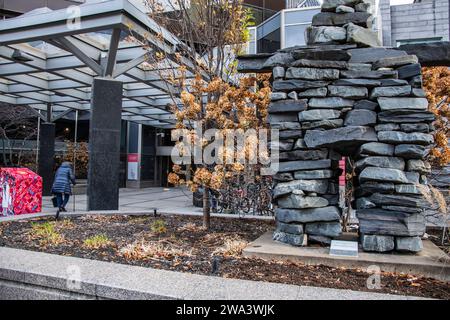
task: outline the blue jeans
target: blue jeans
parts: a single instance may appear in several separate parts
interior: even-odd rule
[[[56,193],[57,203],[57,207],[60,208],[65,208],[69,200],[70,196],[70,194]]]

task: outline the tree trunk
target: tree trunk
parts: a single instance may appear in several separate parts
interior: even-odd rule
[[[207,230],[209,230],[210,226],[210,205],[209,188],[205,187],[204,186],[203,199],[203,227]]]

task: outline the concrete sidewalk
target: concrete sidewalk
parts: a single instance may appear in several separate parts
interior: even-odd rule
[[[119,190],[119,211],[146,211],[151,212],[153,207],[160,208],[161,212],[174,213],[201,213],[203,209],[192,206],[192,193],[185,188],[171,188],[153,187],[155,188],[134,189],[124,188]],[[75,201],[75,211],[86,211],[87,207],[87,194],[82,194],[80,195],[72,195],[66,208],[69,212],[73,212],[74,203]],[[52,206],[51,197],[43,197],[43,208],[42,213],[55,213],[56,209]]]
[[[192,192],[184,188],[168,188],[152,187],[154,188],[136,189],[120,189],[119,198],[119,210],[86,211],[87,203],[87,197],[85,194],[72,196],[67,206],[68,213],[61,213],[61,217],[73,215],[99,214],[104,215],[153,215],[153,208],[158,208],[158,213],[169,214],[194,215],[199,216],[203,214],[202,208],[194,207],[192,203]],[[55,215],[56,211],[52,204],[51,197],[43,197],[43,208],[41,213],[10,216],[4,217],[0,215],[0,222],[14,221]],[[241,218],[243,217],[236,214],[211,214],[212,217]],[[249,218],[273,220],[274,216],[256,216],[248,214],[243,218]],[[75,201],[75,210],[73,210],[73,205]]]
[[[421,298],[405,296],[324,288],[289,285],[273,283],[231,279],[154,269],[86,259],[0,247],[0,299],[148,299],[231,300],[409,300]]]

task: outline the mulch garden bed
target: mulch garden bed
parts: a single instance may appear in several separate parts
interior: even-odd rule
[[[161,269],[232,278],[312,286],[417,296],[445,299],[450,299],[450,284],[433,279],[400,274],[381,273],[381,289],[371,290],[367,288],[368,273],[363,270],[326,267],[328,266],[307,266],[299,263],[246,258],[241,256],[242,249],[250,242],[275,226],[273,221],[241,219],[213,218],[210,232],[202,228],[202,217],[171,215],[164,216],[158,218],[147,216],[88,216],[67,218],[55,223],[53,218],[46,218],[0,223],[0,245],[9,247],[141,266]]]

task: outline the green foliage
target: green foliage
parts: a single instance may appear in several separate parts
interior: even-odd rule
[[[63,236],[56,231],[54,222],[45,222],[43,223],[32,223],[32,228],[31,233],[32,237],[38,238],[41,245],[56,245],[60,243],[64,240]]]
[[[157,234],[161,234],[166,232],[167,230],[165,221],[160,219],[161,220],[155,220],[151,225],[151,229],[153,233]]]
[[[99,234],[85,239],[83,243],[85,247],[92,249],[98,249],[104,247],[105,247],[111,244],[111,242],[108,237],[104,234]]]

